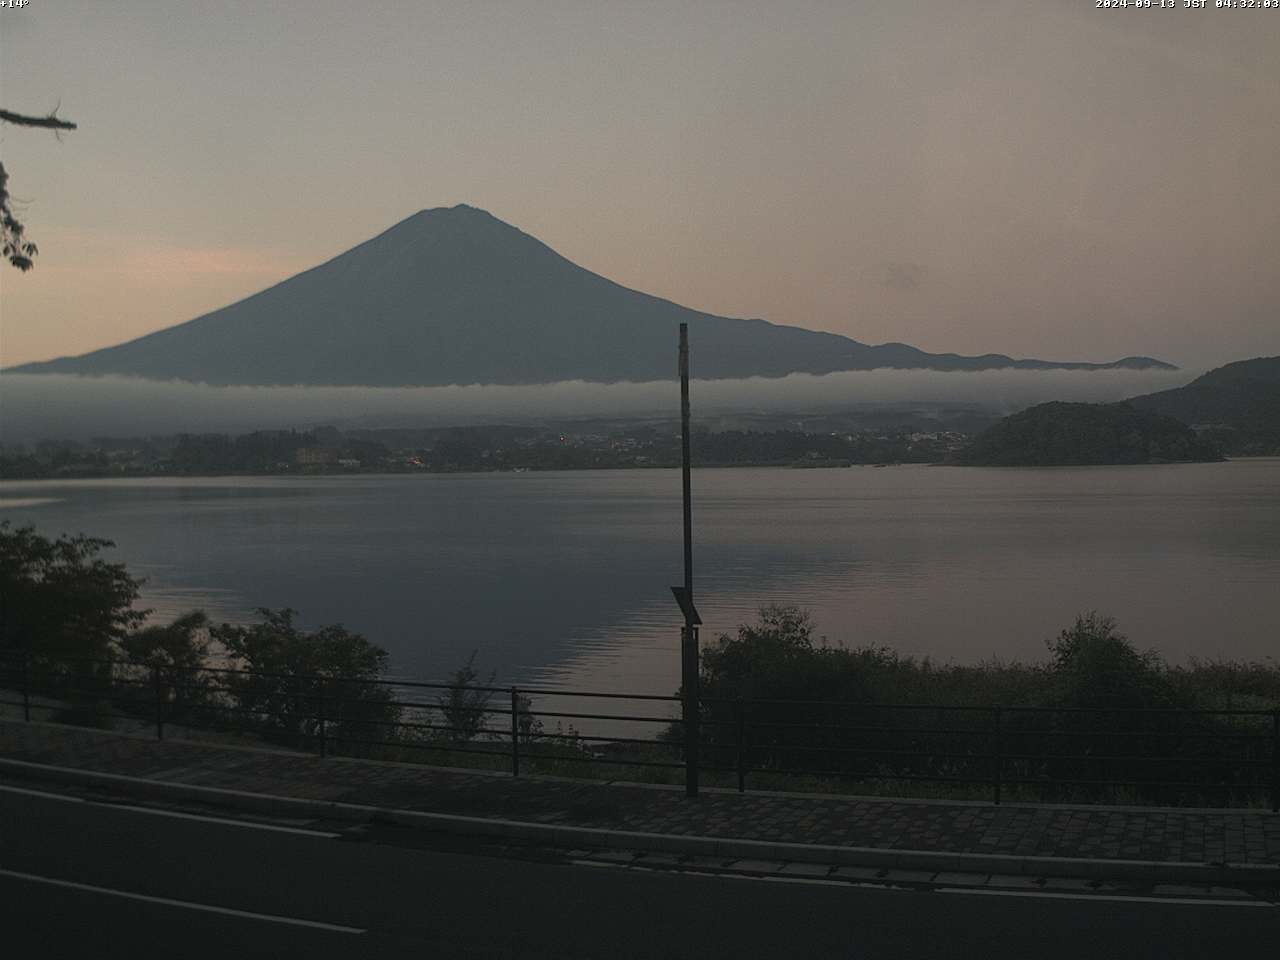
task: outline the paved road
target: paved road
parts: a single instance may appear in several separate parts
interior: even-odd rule
[[[0,921],[4,945],[26,947],[14,957],[330,957],[733,958],[1025,957],[1153,958],[1253,956],[1280,941],[1280,908],[930,893],[656,873],[493,857],[383,842],[355,842],[317,825],[314,832],[291,832],[0,789]]]

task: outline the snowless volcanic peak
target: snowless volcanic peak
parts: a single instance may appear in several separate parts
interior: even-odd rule
[[[868,345],[837,335],[746,319],[721,318],[626,288],[572,263],[536,239],[484,211],[461,205],[421,211],[327,262],[214,312],[114,347],[16,368],[23,373],[110,374],[222,384],[412,386],[482,383],[505,384],[666,379],[674,376],[673,346],[678,323],[687,322],[697,348],[693,373],[700,378],[736,378],[879,368],[939,369],[1169,367],[1150,358],[1131,358],[1106,364],[1054,363],[991,354],[979,357],[927,353],[904,344]]]

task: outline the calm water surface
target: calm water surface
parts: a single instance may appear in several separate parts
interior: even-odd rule
[[[114,556],[148,579],[143,600],[165,617],[199,605],[219,619],[243,619],[257,606],[295,607],[309,627],[338,620],[390,649],[395,673],[438,679],[478,650],[477,663],[503,680],[669,694],[677,684],[679,615],[667,587],[682,580],[679,475],[676,471],[614,471],[587,473],[0,482],[0,517],[50,534],[83,532],[117,541]],[[812,610],[821,633],[845,645],[878,644],[943,661],[1044,657],[1044,643],[1079,612],[1094,609],[1115,617],[1134,641],[1179,661],[1191,656],[1260,659],[1277,655],[1280,634],[1280,458],[1219,464],[1017,470],[903,467],[814,470],[705,470],[694,473],[696,594],[706,638],[749,619],[762,602],[798,603]]]

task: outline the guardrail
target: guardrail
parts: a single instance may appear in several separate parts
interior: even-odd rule
[[[1199,805],[1266,805],[1280,812],[1280,711],[883,704],[837,701],[702,697],[698,744],[687,743],[674,696],[344,677],[87,659],[50,661],[0,656],[0,704],[22,708],[25,720],[41,715],[90,725],[116,715],[152,726],[158,740],[173,726],[253,736],[320,754],[373,755],[400,759],[460,755],[473,765],[507,769],[515,776],[532,771],[592,776],[625,768],[680,771],[692,750],[700,769],[742,792],[751,784],[829,789],[832,783],[881,792],[920,783],[950,795],[984,796],[997,804],[1012,796],[1035,799],[1116,800]]]

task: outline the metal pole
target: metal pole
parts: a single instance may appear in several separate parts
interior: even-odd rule
[[[693,603],[691,481],[688,324],[682,322],[679,326],[679,370],[681,389],[683,527],[684,589],[688,603],[685,612],[685,626],[682,632],[682,686],[683,694],[682,715],[685,738],[686,772],[686,796],[694,797],[698,796],[698,765],[700,740],[698,720],[700,699],[699,695],[698,632],[694,622]]]
[[[736,710],[737,755],[736,760],[738,793],[745,793],[746,766],[745,759],[745,711],[743,699],[738,697],[735,704]]]
[[[994,709],[994,730],[995,734],[994,751],[994,804],[998,806],[1001,802],[1002,774],[1002,740],[1001,707],[997,706]]]
[[[156,725],[156,734],[158,740],[163,740],[163,706],[160,668],[158,662],[152,666],[153,679],[156,701],[156,711],[155,715]]]
[[[1272,813],[1280,813],[1280,709],[1273,713],[1272,737],[1271,741],[1272,747],[1271,806]]]
[[[327,736],[325,703],[323,686],[321,686],[317,697],[320,757],[323,758],[327,757]]]
[[[511,749],[512,777],[518,777],[520,773],[520,763],[518,731],[518,708],[519,704],[517,688],[513,685],[510,690],[511,702]]]
[[[22,664],[23,677],[22,682],[24,721],[29,723],[30,719],[30,654],[28,650],[24,649],[23,653]]]

